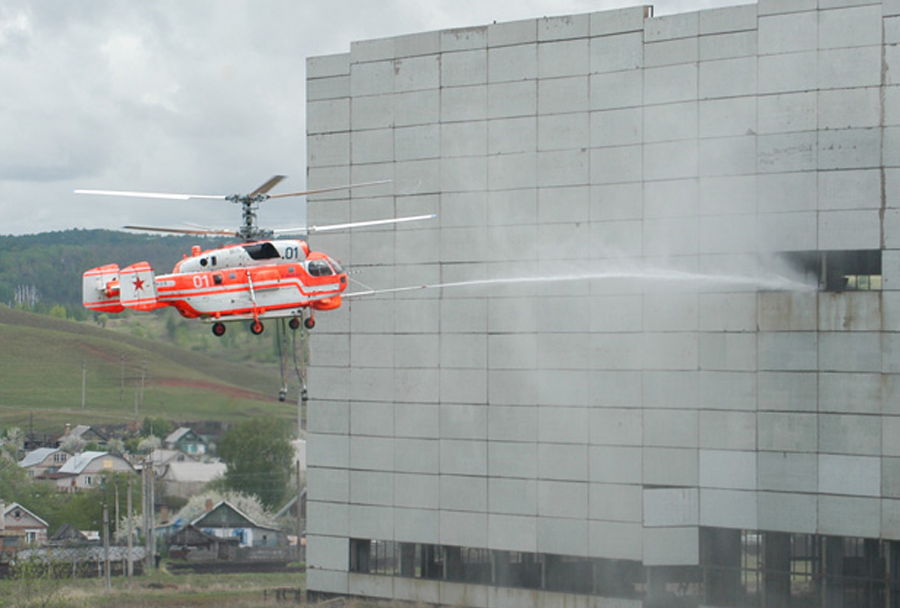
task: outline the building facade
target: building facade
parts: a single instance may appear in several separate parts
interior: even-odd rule
[[[900,108],[900,0],[760,0],[755,4],[659,17],[648,6],[355,42],[348,53],[307,59],[308,187],[390,179],[392,183],[310,197],[309,219],[314,225],[436,212],[432,222],[313,237],[313,245],[349,265],[368,288],[454,283],[453,287],[346,299],[342,309],[321,315],[311,338],[308,477],[308,583],[310,591],[472,606],[570,605],[759,605],[900,606]]]

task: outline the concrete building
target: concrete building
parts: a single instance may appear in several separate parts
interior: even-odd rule
[[[307,60],[308,187],[387,179],[393,183],[312,197],[308,209],[313,225],[436,212],[432,223],[314,236],[313,244],[358,271],[353,277],[372,287],[584,274],[578,281],[479,284],[355,299],[320,319],[312,335],[309,421],[308,584],[311,591],[468,606],[625,606],[686,604],[876,606],[900,603],[900,134],[900,0],[761,0],[754,4],[656,18],[648,6],[355,42],[347,53]]]

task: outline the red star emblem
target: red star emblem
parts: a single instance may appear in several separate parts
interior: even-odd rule
[[[143,290],[144,286],[144,281],[139,277],[138,277],[134,280],[133,284],[136,292],[137,291]]]

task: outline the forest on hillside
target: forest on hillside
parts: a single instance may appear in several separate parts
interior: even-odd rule
[[[159,273],[169,272],[177,261],[196,243],[207,249],[231,241],[194,236],[134,234],[114,231],[78,229],[19,236],[0,236],[0,303],[55,316],[84,320],[91,314],[82,307],[81,285],[83,272],[97,266],[114,263],[122,267],[141,261],[147,261]]]

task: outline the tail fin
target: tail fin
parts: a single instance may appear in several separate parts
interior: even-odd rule
[[[119,284],[121,304],[125,307],[136,310],[145,311],[153,310],[159,307],[157,296],[154,271],[147,262],[138,262],[119,271]]]
[[[83,273],[83,305],[87,308],[94,311],[115,313],[122,312],[124,308],[120,301],[119,294],[119,267],[115,263],[91,269]]]

